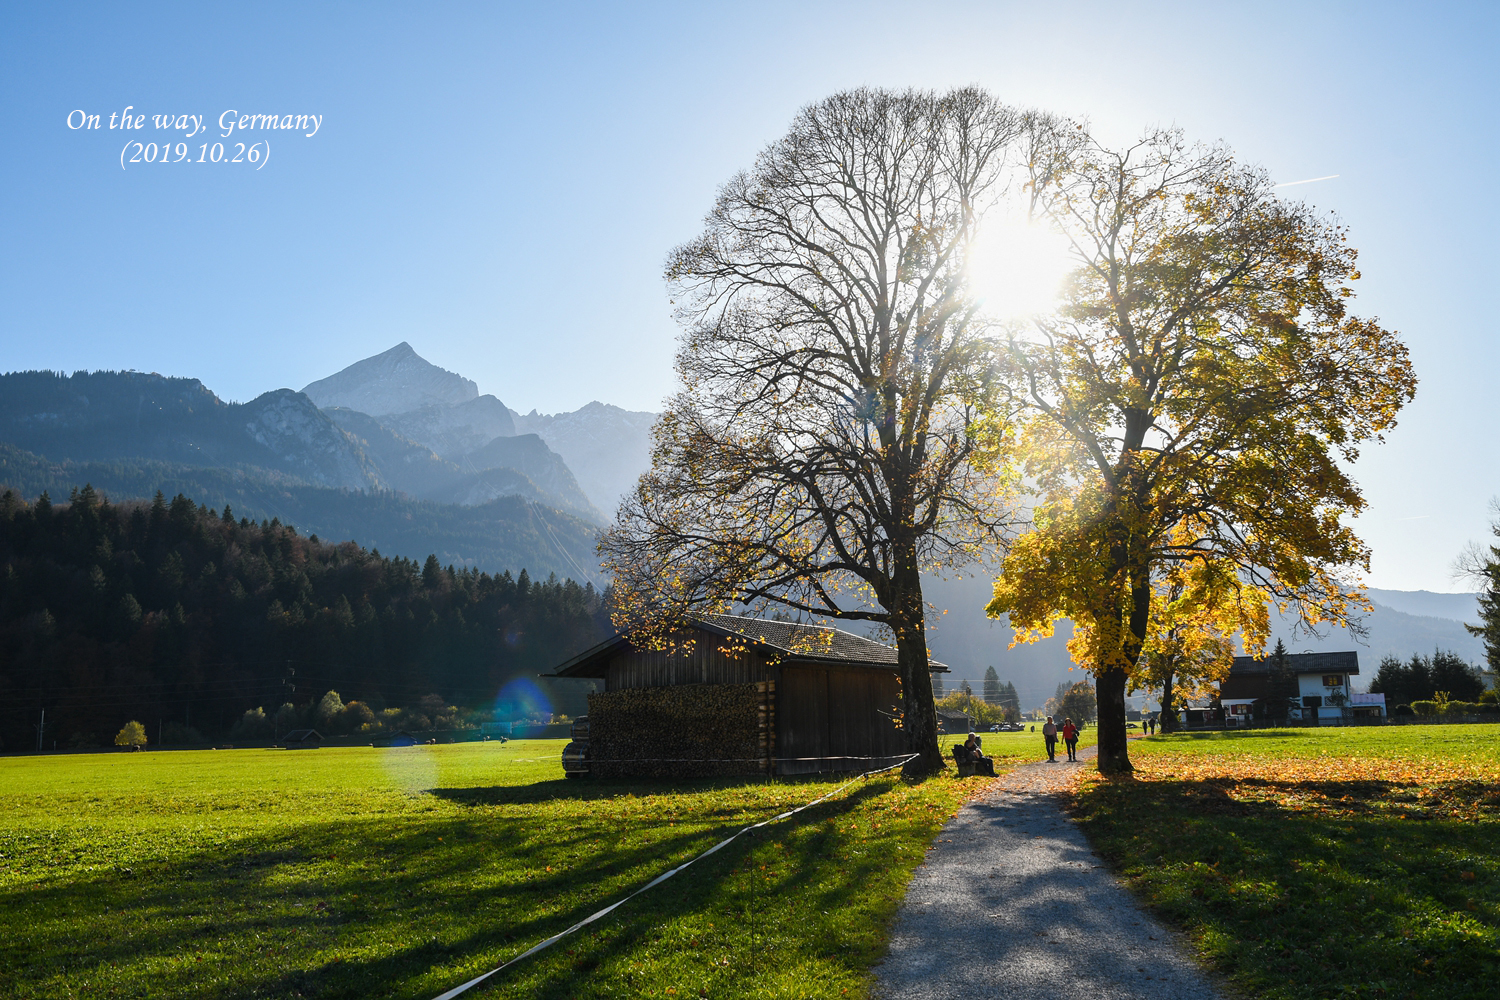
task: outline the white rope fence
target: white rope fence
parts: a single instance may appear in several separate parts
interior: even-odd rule
[[[639,895],[659,885],[701,860],[719,851],[746,833],[790,818],[836,795],[859,781],[903,766],[920,755],[912,754],[899,759],[895,764],[865,772],[836,788],[801,806],[745,827],[682,864],[665,872],[624,898],[594,913],[491,970],[438,996],[433,1000],[452,1000],[509,967],[549,947],[588,925],[601,919]]]

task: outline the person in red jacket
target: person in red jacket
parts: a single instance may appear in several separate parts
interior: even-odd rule
[[[1077,762],[1077,747],[1079,731],[1070,718],[1066,718],[1062,730],[1062,735],[1065,745],[1069,761]]]

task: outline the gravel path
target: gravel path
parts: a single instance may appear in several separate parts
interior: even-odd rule
[[[876,970],[876,996],[888,1000],[938,1000],[1112,998],[1163,1000],[1218,1000],[1222,994],[1185,954],[1179,942],[1137,906],[1127,890],[1102,866],[1073,822],[1062,811],[1061,791],[1078,768],[1088,766],[1094,751],[1084,750],[1081,763],[1030,763],[1001,778],[988,793],[965,806],[943,829],[914,879],[894,925],[889,956]]]

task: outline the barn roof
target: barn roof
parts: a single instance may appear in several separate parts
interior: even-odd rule
[[[764,655],[780,656],[795,662],[874,667],[895,668],[899,664],[895,647],[828,626],[811,625],[733,615],[705,614],[688,616],[692,625],[727,638],[745,640]],[[620,634],[585,651],[560,665],[551,676],[574,677],[601,677],[608,657],[629,645],[627,636]],[[929,659],[931,672],[948,673],[947,665]]]

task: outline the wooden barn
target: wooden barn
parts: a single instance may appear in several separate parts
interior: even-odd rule
[[[282,746],[287,749],[319,748],[323,742],[323,737],[313,729],[299,729],[288,732],[282,739]]]
[[[895,717],[900,699],[896,648],[837,629],[729,615],[694,615],[669,652],[637,648],[623,635],[614,637],[560,665],[551,677],[602,679],[605,691],[590,695],[586,747],[572,747],[595,775],[792,774],[864,769],[893,761],[905,751]],[[932,672],[947,672],[947,666],[931,662]]]

